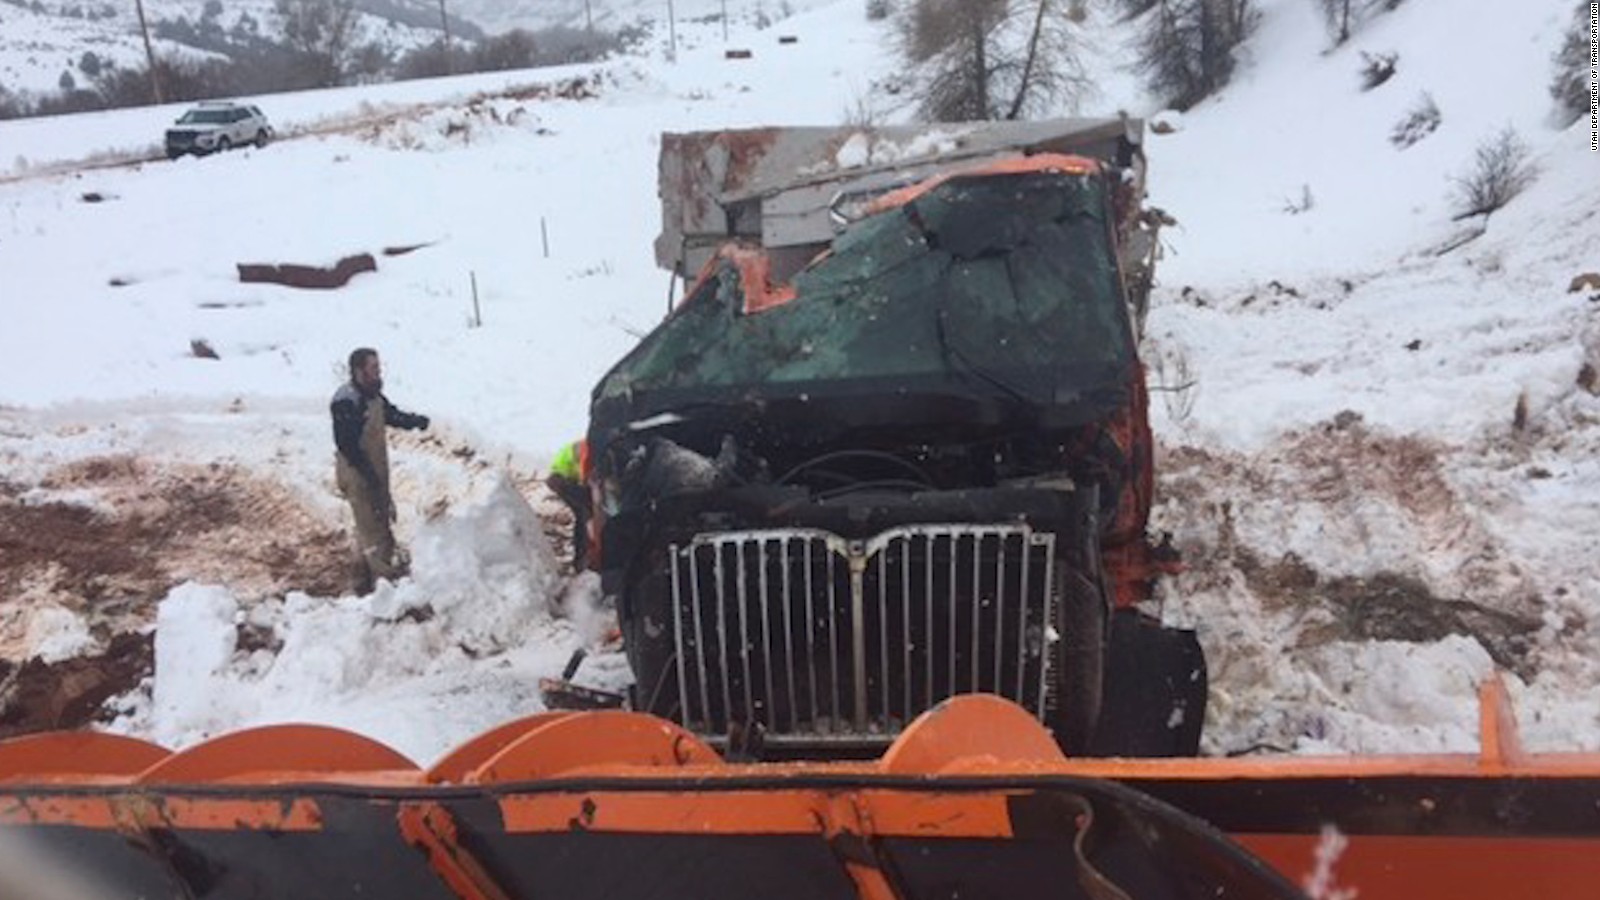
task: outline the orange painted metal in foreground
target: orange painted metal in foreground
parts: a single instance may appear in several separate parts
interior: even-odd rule
[[[1586,807],[1600,783],[1600,754],[1533,755],[1521,749],[1503,687],[1491,680],[1481,691],[1481,753],[1367,758],[1066,759],[1032,715],[997,697],[968,695],[945,702],[918,719],[878,762],[727,765],[694,736],[663,720],[628,712],[541,715],[509,723],[462,746],[425,774],[389,748],[335,729],[277,726],[227,735],[179,754],[125,739],[56,735],[0,744],[0,826],[78,829],[115,835],[147,835],[168,830],[314,835],[326,829],[320,802],[363,797],[388,812],[371,821],[422,853],[435,876],[458,897],[511,897],[463,842],[449,804],[463,799],[491,804],[496,832],[509,838],[578,833],[746,838],[814,835],[853,846],[877,839],[1019,841],[1016,807],[1075,779],[1109,779],[1212,819],[1240,844],[1295,883],[1306,883],[1326,847],[1333,887],[1358,890],[1361,900],[1520,897],[1560,900],[1600,897],[1600,809]],[[858,897],[897,896],[872,858],[843,861]],[[1324,837],[1318,819],[1328,809],[1340,810],[1346,834]]]
[[[1382,836],[1343,836],[1348,844],[1334,856],[1328,869],[1332,876],[1331,888],[1356,890],[1358,900],[1463,900],[1499,898],[1506,900],[1575,900],[1600,897],[1600,840]],[[1316,870],[1320,838],[1301,835],[1233,835],[1234,840],[1285,875],[1303,882]]]
[[[133,825],[142,828],[182,828],[194,830],[300,832],[319,830],[322,817],[315,802],[304,798],[286,803],[274,800],[169,796],[139,792],[122,793],[25,799],[0,797],[0,825],[29,825],[80,826],[111,829]]]
[[[885,194],[868,205],[866,211],[868,215],[908,204],[952,179],[967,177],[1042,172],[1062,172],[1074,175],[1092,174],[1102,171],[1102,165],[1096,160],[1087,157],[1056,153],[1042,153],[1030,155],[1010,157],[945,172],[916,183]]]
[[[348,773],[398,772],[413,773],[418,769],[409,759],[381,743],[341,729],[320,726],[291,724],[259,727],[218,737],[163,758],[137,777],[142,784],[173,784],[234,781],[255,782],[270,780],[270,773],[284,772],[301,779],[310,777],[337,778]]]
[[[25,779],[34,783],[55,780],[58,775],[62,781],[82,783],[102,777],[114,781],[138,774],[171,755],[170,751],[151,743],[124,736],[91,732],[70,732],[31,735],[0,742],[0,781]]]

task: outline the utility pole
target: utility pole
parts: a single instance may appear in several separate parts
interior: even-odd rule
[[[676,62],[677,51],[674,10],[672,0],[667,0],[668,13],[669,19],[669,52],[668,57],[669,61]]]
[[[443,35],[443,55],[446,75],[453,74],[453,67],[451,59],[451,47],[449,23],[446,8],[446,0],[439,0],[439,5]]]
[[[137,13],[147,57],[147,64],[154,102],[158,105],[163,104],[164,100],[154,54],[144,10],[142,0],[135,0]]]
[[[728,19],[727,0],[722,0],[721,5],[721,17],[724,42],[726,44],[729,38],[729,28]]]
[[[586,28],[589,32],[593,33],[593,26],[591,0],[585,0]]]

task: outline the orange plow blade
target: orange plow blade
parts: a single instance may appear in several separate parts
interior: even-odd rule
[[[1034,717],[998,697],[971,695],[948,700],[913,723],[880,760],[863,763],[727,764],[692,734],[667,721],[622,711],[534,715],[487,732],[425,771],[382,745],[336,729],[278,726],[233,733],[177,754],[120,737],[50,735],[0,744],[0,837],[28,852],[0,857],[48,861],[90,877],[103,897],[629,897],[898,898],[1013,897],[1088,898],[1493,897],[1588,898],[1600,888],[1600,757],[1523,755],[1507,720],[1485,702],[1486,752],[1472,755],[1361,759],[1177,760],[1066,760]]]

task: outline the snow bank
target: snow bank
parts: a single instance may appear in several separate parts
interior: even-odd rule
[[[383,583],[367,598],[317,598],[301,593],[259,604],[245,604],[224,588],[192,584],[177,587],[161,602],[156,629],[156,667],[150,703],[115,723],[116,730],[146,735],[168,746],[182,747],[241,727],[291,721],[336,725],[360,731],[424,763],[501,720],[541,710],[537,679],[558,675],[571,652],[585,643],[582,630],[551,615],[549,605],[559,582],[552,553],[527,502],[503,479],[479,502],[418,530],[413,578]],[[609,671],[611,689],[626,685],[626,673],[607,663],[593,669]]]

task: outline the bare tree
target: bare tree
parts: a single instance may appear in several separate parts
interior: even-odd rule
[[[1252,0],[1158,0],[1147,14],[1138,38],[1137,67],[1145,77],[1149,87],[1165,101],[1185,110],[1224,86],[1232,75],[1237,48],[1254,28],[1256,14]]]
[[[907,8],[901,21],[902,49],[907,60],[920,71],[925,85],[920,95],[921,114],[928,119],[942,121],[1016,119],[1044,111],[1054,102],[1087,92],[1090,86],[1077,60],[1074,24],[1062,0],[917,0]]]
[[[1330,34],[1333,38],[1335,46],[1343,45],[1365,22],[1382,13],[1391,11],[1398,7],[1403,0],[1313,0],[1323,13]]]
[[[275,10],[280,19],[285,42],[303,57],[310,70],[311,81],[318,86],[331,86],[339,83],[343,75],[355,32],[356,16],[353,0],[276,0]]]
[[[1352,7],[1354,0],[1316,0],[1327,20],[1329,29],[1333,33],[1335,45],[1341,45],[1347,41],[1351,35]]]
[[[500,71],[527,68],[534,66],[539,48],[533,35],[524,29],[514,29],[503,34],[491,36],[482,41],[471,55],[474,71]]]
[[[1118,7],[1125,18],[1130,19],[1139,17],[1155,6],[1158,0],[1113,0],[1114,5]]]

